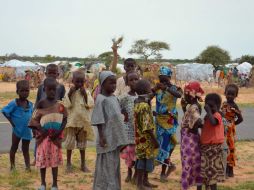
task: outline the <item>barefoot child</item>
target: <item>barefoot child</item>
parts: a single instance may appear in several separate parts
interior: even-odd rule
[[[22,140],[22,150],[25,162],[26,170],[30,171],[30,165],[29,146],[32,136],[31,130],[32,129],[28,128],[28,124],[31,118],[33,109],[33,104],[29,101],[27,99],[29,95],[30,90],[29,85],[29,81],[25,80],[22,80],[17,82],[16,87],[16,93],[17,93],[19,97],[12,101],[6,106],[2,109],[2,112],[4,116],[8,119],[12,126],[12,144],[10,152],[10,158],[11,170],[15,170],[15,156],[20,140]]]
[[[134,101],[137,97],[135,89],[135,86],[139,78],[138,74],[135,72],[130,72],[126,74],[126,80],[127,84],[130,88],[130,91],[126,95],[121,97],[120,102],[120,104],[122,112],[125,116],[125,128],[128,140],[128,145],[123,151],[121,154],[121,158],[124,159],[126,164],[128,168],[128,174],[125,180],[128,184],[132,179],[132,169],[135,164],[135,145],[134,124],[134,119],[133,115],[134,107]],[[133,178],[135,178],[134,175]]]
[[[96,159],[96,163],[93,186],[93,190],[102,190],[106,189],[111,190],[117,190],[121,189],[120,166],[120,151],[124,146],[128,144],[127,136],[125,132],[123,117],[121,113],[121,109],[117,98],[114,94],[116,87],[116,78],[115,74],[110,71],[101,71],[100,76],[101,94],[98,95],[96,99],[94,110],[93,110],[91,122],[93,126],[97,126],[98,131],[96,147],[97,156]]]
[[[237,105],[235,102],[235,99],[238,95],[238,86],[234,84],[228,84],[225,89],[226,102],[224,102],[221,109],[224,116],[227,122],[226,131],[227,131],[226,135],[228,148],[229,149],[229,153],[227,157],[227,164],[226,173],[227,177],[233,177],[234,175],[233,168],[235,165],[236,160],[235,149],[236,129],[236,125],[240,124],[243,120],[242,114]]]
[[[88,91],[84,87],[85,78],[85,74],[81,71],[77,71],[73,73],[73,77],[72,82],[75,86],[72,86],[67,94],[64,99],[64,104],[67,109],[68,115],[67,124],[65,128],[65,146],[67,150],[67,171],[70,172],[72,168],[71,161],[72,150],[75,148],[75,144],[80,151],[81,163],[81,171],[85,172],[89,172],[89,171],[85,163],[85,152],[87,140],[93,141],[93,131],[91,127],[90,118],[90,113],[91,109],[94,105],[93,99]]]
[[[176,168],[170,161],[170,157],[174,149],[177,142],[175,134],[178,126],[178,113],[176,107],[177,98],[181,98],[182,94],[182,89],[172,84],[170,81],[172,73],[171,69],[165,66],[161,66],[159,76],[160,83],[157,84],[153,90],[156,97],[156,131],[157,139],[160,145],[159,150],[158,157],[157,155],[156,160],[162,164],[162,169],[160,177],[161,181],[163,182],[167,181],[168,175]],[[168,169],[166,173],[166,170],[168,165]]]
[[[217,190],[217,182],[224,181],[224,170],[222,149],[222,145],[224,142],[224,127],[221,114],[220,115],[219,111],[221,104],[221,97],[215,93],[211,93],[206,96],[205,101],[205,107],[206,115],[204,119],[204,125],[201,131],[201,146],[200,144],[201,152],[201,175],[203,182],[207,188],[205,189]]]
[[[59,70],[57,65],[53,64],[48,64],[50,65],[47,65],[45,74],[46,76],[46,78],[51,77],[55,79],[57,79],[59,75]],[[35,107],[35,109],[39,101],[46,98],[46,94],[44,90],[44,85],[43,83],[39,85],[36,98]],[[63,84],[57,83],[56,94],[55,98],[57,99],[55,100],[62,100],[64,98],[65,92],[65,88]],[[32,165],[36,164],[35,163],[36,151],[36,146],[35,144],[34,155],[34,161]]]
[[[150,105],[149,93],[152,93],[150,83],[146,80],[139,80],[136,85],[135,90],[138,95],[138,99],[135,100],[134,111],[135,132],[136,152],[136,158],[137,158],[136,162],[137,176],[137,189],[140,190],[147,189],[152,187],[156,187],[156,185],[150,184],[148,180],[148,173],[153,171],[154,167],[154,159],[155,155],[154,152],[157,147],[158,149],[158,143],[155,136],[155,127],[152,113]]]
[[[45,181],[46,173],[46,168],[52,167],[52,172],[53,182],[51,190],[57,190],[58,188],[57,182],[58,170],[58,166],[62,164],[63,160],[62,158],[61,143],[63,137],[62,132],[66,124],[67,120],[67,113],[64,106],[56,100],[56,96],[57,82],[54,78],[46,78],[44,81],[44,90],[46,94],[46,98],[38,102],[37,107],[34,112],[31,120],[29,126],[36,130],[36,142],[37,146],[36,157],[36,167],[40,168],[41,180],[41,185],[38,190],[46,190],[46,179]]]
[[[181,125],[181,139],[180,148],[182,165],[181,188],[183,190],[188,190],[191,186],[196,185],[198,186],[197,189],[200,190],[202,189],[202,180],[200,176],[201,165],[200,144],[200,136],[198,132],[198,128],[202,127],[201,110],[201,106],[197,100],[201,100],[201,95],[205,93],[198,82],[191,82],[185,86],[184,91],[184,101],[187,106],[183,106],[184,114]]]

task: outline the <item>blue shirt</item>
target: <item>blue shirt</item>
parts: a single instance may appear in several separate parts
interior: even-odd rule
[[[17,105],[16,99],[12,101],[2,109],[2,112],[6,114],[5,115],[11,119],[15,127],[13,127],[13,133],[18,137],[25,140],[30,140],[32,139],[32,135],[31,130],[32,129],[28,128],[28,124],[32,116],[33,109],[33,105],[32,102],[28,101],[28,106],[27,108],[23,108],[23,107]]]

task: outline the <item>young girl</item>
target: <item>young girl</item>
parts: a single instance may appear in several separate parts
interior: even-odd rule
[[[163,65],[160,69],[159,78],[160,82],[156,84],[156,85],[153,91],[156,97],[156,131],[157,139],[160,145],[158,157],[157,155],[156,160],[162,164],[162,169],[160,178],[162,182],[166,182],[168,175],[176,168],[170,161],[170,157],[175,147],[177,141],[175,136],[176,130],[178,126],[178,113],[176,107],[177,98],[181,98],[182,94],[182,89],[172,84],[170,81],[172,73],[171,69]],[[168,165],[168,169],[166,173],[166,171]]]
[[[199,187],[196,189],[201,189],[202,180],[200,176],[201,164],[200,145],[200,136],[198,132],[198,127],[202,127],[201,110],[201,106],[198,102],[198,100],[201,100],[201,95],[205,93],[198,82],[191,82],[185,86],[184,91],[184,101],[188,107],[183,106],[184,114],[181,125],[181,151],[182,171],[181,184],[182,190],[186,190],[193,185],[197,185]]]
[[[205,105],[204,109],[205,109],[207,114],[204,119],[204,125],[201,131],[201,175],[203,182],[206,186],[206,189],[217,190],[217,182],[224,180],[224,170],[222,149],[222,145],[224,141],[224,128],[221,113],[220,115],[219,111],[221,104],[221,97],[215,93],[211,93],[206,96],[205,101]]]
[[[138,74],[135,72],[129,72],[126,76],[126,80],[127,84],[130,88],[130,91],[124,96],[120,99],[120,104],[122,112],[125,116],[125,127],[127,135],[129,145],[125,148],[121,154],[121,158],[124,159],[126,164],[128,168],[128,174],[125,180],[125,182],[130,182],[132,178],[132,168],[135,164],[135,145],[134,124],[134,120],[133,116],[134,106],[134,101],[137,97],[135,89],[135,86],[139,78]]]
[[[237,97],[238,93],[238,86],[234,84],[230,84],[226,86],[225,90],[226,102],[224,102],[221,109],[224,116],[227,121],[227,133],[226,133],[228,149],[229,149],[229,153],[227,157],[227,163],[226,174],[229,178],[234,176],[233,169],[234,165],[235,167],[236,158],[235,153],[235,149],[236,129],[236,125],[240,124],[243,120],[242,114],[237,105],[235,102],[235,98]]]
[[[137,179],[137,186],[138,190],[141,190],[154,187],[158,187],[148,182],[148,173],[153,171],[154,167],[155,150],[159,145],[155,136],[155,127],[152,113],[150,104],[149,93],[152,93],[150,83],[146,80],[139,80],[137,83],[135,88],[139,98],[135,100],[134,113],[135,131],[136,153],[137,161],[136,159]]]
[[[85,163],[85,152],[87,140],[93,141],[93,136],[94,138],[93,132],[90,121],[90,115],[91,109],[94,105],[94,101],[89,92],[84,87],[85,78],[85,74],[81,71],[77,71],[73,73],[73,77],[72,82],[74,86],[70,88],[69,92],[67,94],[64,99],[64,104],[67,109],[68,117],[66,126],[65,131],[65,146],[67,150],[67,172],[71,172],[72,168],[71,159],[72,151],[75,147],[75,143],[80,152],[81,164],[80,169],[84,172],[90,172]]]
[[[46,99],[39,101],[31,119],[29,126],[36,130],[36,142],[37,146],[36,157],[36,167],[40,168],[41,178],[41,185],[38,190],[46,190],[46,183],[45,179],[46,175],[46,168],[51,167],[53,179],[52,190],[58,190],[57,182],[58,170],[58,166],[62,164],[63,160],[62,157],[61,146],[62,132],[66,124],[67,120],[67,113],[64,106],[56,100],[56,96],[57,82],[54,78],[46,78],[44,81],[44,90],[46,94]]]
[[[12,101],[6,106],[2,109],[2,112],[4,116],[8,119],[12,126],[12,144],[10,152],[10,158],[11,170],[15,169],[15,155],[20,141],[22,138],[22,150],[25,162],[26,170],[30,171],[30,165],[29,148],[29,144],[32,138],[31,129],[28,128],[28,124],[30,119],[32,115],[33,108],[33,104],[29,101],[27,99],[29,95],[30,90],[29,85],[29,81],[25,80],[22,80],[17,82],[16,87],[16,92],[18,95],[20,97]]]
[[[93,188],[95,190],[99,190],[110,189],[114,190],[121,189],[120,166],[120,151],[125,145],[129,144],[127,138],[124,125],[123,116],[121,113],[121,109],[117,97],[113,94],[116,88],[116,78],[115,74],[110,71],[102,71],[100,74],[101,94],[97,95],[95,106],[93,111],[92,116],[91,122],[93,126],[97,126],[98,132],[96,147],[97,154]]]

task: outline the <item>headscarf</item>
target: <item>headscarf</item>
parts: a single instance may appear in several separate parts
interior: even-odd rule
[[[159,75],[162,75],[170,77],[172,76],[172,72],[170,68],[165,66],[161,66],[159,70]]]
[[[100,84],[101,86],[107,78],[111,76],[116,76],[113,72],[109,71],[103,71],[99,74],[99,78]]]
[[[198,99],[202,100],[201,97],[204,93],[203,89],[201,87],[200,83],[196,81],[192,81],[188,83],[184,88],[184,93],[190,95],[190,96],[200,98]]]

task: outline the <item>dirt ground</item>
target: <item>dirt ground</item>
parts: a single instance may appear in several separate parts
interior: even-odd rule
[[[245,141],[243,142],[238,142],[237,145],[238,161],[235,170],[235,177],[233,178],[227,179],[225,183],[219,183],[219,190],[254,190],[254,159],[253,161],[254,153],[254,141]],[[36,189],[40,184],[40,177],[38,169],[32,168],[32,173],[25,172],[22,155],[19,151],[16,161],[17,172],[9,172],[9,165],[8,154],[0,155],[0,189],[3,190],[29,190]],[[59,189],[64,190],[68,190],[72,189],[79,190],[88,190],[92,189],[93,177],[93,173],[84,174],[79,169],[79,156],[78,151],[75,151],[73,156],[74,172],[66,175],[65,166],[59,167],[59,175],[58,179]],[[169,178],[169,182],[165,183],[161,183],[159,180],[160,172],[160,167],[156,167],[154,172],[148,175],[151,182],[160,186],[156,189],[175,190],[180,190],[180,184],[181,166],[179,145],[177,145],[172,157],[172,161],[176,164],[177,168],[171,175]],[[95,148],[92,147],[88,148],[86,156],[88,165],[91,171],[94,171],[95,158],[96,158]],[[121,163],[122,187],[123,190],[136,190],[135,186],[131,184],[127,184],[123,181],[126,175],[126,167],[123,161]],[[47,178],[48,188],[50,187],[52,180],[50,168],[47,172]],[[190,190],[196,189],[194,186]],[[63,158],[66,159],[65,153]],[[65,159],[64,163],[66,163]]]

